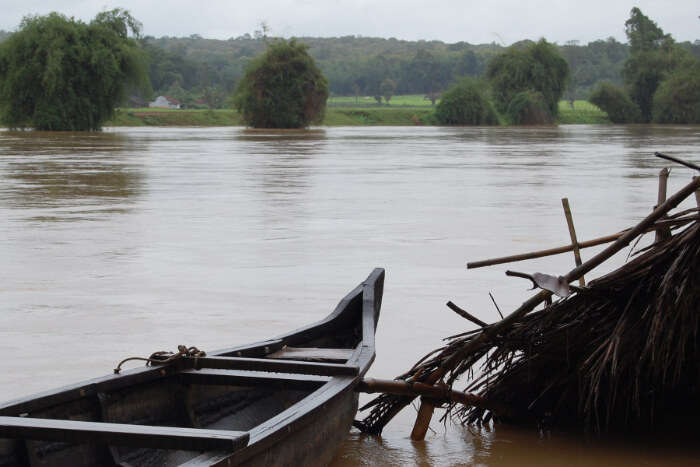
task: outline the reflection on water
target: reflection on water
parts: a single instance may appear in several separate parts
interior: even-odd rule
[[[94,134],[35,132],[6,132],[0,142],[1,174],[5,181],[0,189],[0,201],[3,205],[14,209],[29,221],[74,221],[80,219],[93,219],[103,215],[125,213],[143,188],[143,172],[127,154],[134,151],[128,138],[114,133],[98,133]]]
[[[0,359],[0,401],[109,372],[120,359],[186,344],[209,350],[265,339],[321,318],[375,266],[387,267],[385,294],[377,336],[378,356],[368,376],[392,378],[441,343],[441,338],[472,327],[443,306],[450,299],[489,323],[499,318],[487,293],[492,292],[503,311],[515,308],[530,295],[521,281],[509,280],[503,273],[509,265],[466,271],[465,262],[563,245],[569,237],[559,198],[568,196],[581,241],[618,231],[639,221],[656,202],[656,176],[666,162],[653,158],[653,151],[667,151],[697,162],[700,127],[648,126],[562,126],[529,128],[331,128],[302,131],[260,131],[237,128],[156,128],[112,129],[100,134],[0,132],[0,304],[0,353],[23,357]],[[697,464],[698,455],[679,451],[663,441],[623,447],[499,427],[472,431],[435,421],[426,442],[414,443],[408,437],[416,414],[408,408],[388,426],[380,439],[352,433],[333,465],[680,465]],[[574,265],[570,254],[517,264],[520,271],[560,274]],[[669,193],[687,183],[691,171],[678,168],[671,175]],[[598,251],[584,250],[584,259]]]

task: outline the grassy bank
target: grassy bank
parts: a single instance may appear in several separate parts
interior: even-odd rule
[[[152,109],[148,108],[132,109],[124,108],[117,111],[115,118],[106,123],[105,126],[238,126],[243,125],[240,115],[233,109],[209,110],[184,110]],[[422,125],[428,123],[431,112],[430,108],[421,109],[385,107],[365,108],[339,107],[341,108],[328,107],[323,125],[328,126],[353,126],[374,125],[405,126]]]
[[[395,105],[393,98],[391,106],[371,104],[351,106],[348,101],[339,105],[328,104],[323,126],[370,126],[374,125],[399,126],[430,125],[433,121],[432,116],[433,108],[430,103],[419,105],[409,105],[410,102],[418,103],[418,96],[396,96],[397,102],[403,102],[403,105]],[[177,110],[144,108],[119,109],[114,119],[108,122],[104,126],[243,126],[240,115],[233,109],[210,110]],[[559,106],[559,124],[588,124],[609,123],[607,115],[595,106],[585,101],[575,101],[572,109],[568,102],[560,101]],[[343,97],[344,100],[354,100],[354,97]],[[336,96],[335,100],[342,99]]]
[[[205,110],[178,110],[147,108],[122,108],[117,110],[115,118],[106,123],[105,126],[230,126],[243,124],[238,113],[234,110],[229,109]]]

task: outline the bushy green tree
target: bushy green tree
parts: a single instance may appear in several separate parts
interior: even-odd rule
[[[661,83],[654,96],[653,103],[653,121],[660,123],[691,123],[696,124],[700,123],[700,61],[695,60],[685,66],[680,67]]]
[[[642,122],[649,122],[652,118],[653,97],[661,82],[675,69],[688,58],[688,52],[676,45],[672,37],[667,34],[637,8],[632,8],[630,17],[625,24],[627,37],[630,43],[631,55],[624,65],[623,74],[631,99],[639,106]]]
[[[396,83],[389,78],[385,78],[382,82],[380,86],[380,90],[383,97],[387,105],[388,105],[395,91],[396,87]]]
[[[498,118],[492,104],[489,100],[487,91],[484,85],[471,78],[463,78],[460,82],[450,88],[443,94],[435,110],[435,118],[438,123],[445,125],[498,125]]]
[[[566,61],[554,46],[543,39],[538,42],[512,46],[505,52],[493,58],[489,64],[487,71],[487,77],[490,83],[496,106],[500,112],[506,113],[513,98],[524,91],[534,91],[540,93],[552,119],[558,114],[558,103],[565,89],[569,75],[569,69]]]
[[[599,84],[591,94],[588,100],[595,105],[608,114],[610,121],[614,123],[634,123],[639,121],[641,117],[640,110],[636,103],[632,101],[628,94],[622,89],[609,82],[604,82]]]
[[[54,13],[44,16],[29,16],[24,18],[19,29],[0,45],[0,120],[9,127],[32,127],[42,130],[98,130],[106,119],[114,114],[115,106],[122,102],[128,85],[138,85],[142,88],[148,87],[144,58],[136,40],[129,36],[129,31],[138,37],[140,25],[127,11],[117,9],[100,13],[88,24]]]
[[[256,128],[302,128],[322,121],[328,96],[328,88],[326,80],[307,51],[307,46],[294,40],[277,39],[270,43],[266,52],[252,61],[247,68],[245,74],[238,87],[234,101],[245,122],[250,126]]]

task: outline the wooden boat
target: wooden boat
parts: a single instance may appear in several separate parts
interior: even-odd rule
[[[384,269],[375,269],[365,281],[344,297],[329,316],[314,324],[270,340],[213,352],[204,357],[182,357],[169,363],[130,370],[0,405],[0,466],[63,466],[96,465],[143,466],[323,465],[328,463],[350,429],[358,404],[357,385],[375,358],[374,335],[382,300]]]

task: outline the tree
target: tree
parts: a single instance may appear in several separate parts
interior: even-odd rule
[[[595,105],[608,114],[610,121],[614,123],[633,123],[638,122],[641,118],[640,110],[636,103],[632,101],[626,92],[622,89],[609,82],[602,82],[596,88],[590,96],[588,100]]]
[[[674,42],[670,35],[664,33],[662,29],[658,27],[656,23],[642,13],[639,8],[635,7],[630,12],[630,17],[625,23],[625,31],[628,38],[632,54],[659,49],[663,43],[669,41]]]
[[[487,91],[483,85],[471,78],[463,78],[459,83],[453,86],[444,93],[435,110],[435,118],[440,124],[447,125],[493,125],[498,124],[498,119],[491,103],[487,97]]]
[[[54,13],[44,16],[28,16],[23,19],[19,30],[0,45],[0,119],[11,128],[32,127],[42,130],[99,130],[105,120],[113,116],[116,105],[123,101],[127,86],[132,85],[145,89],[149,88],[144,57],[135,39],[129,36],[129,32],[138,37],[141,25],[125,10],[116,9],[100,13],[88,24]]]
[[[673,38],[667,34],[637,8],[632,8],[630,17],[626,22],[626,33],[630,43],[631,55],[624,65],[623,74],[632,100],[639,106],[642,122],[651,122],[652,114],[653,96],[661,83],[688,55],[687,51],[675,45]]]
[[[653,121],[660,123],[687,123],[696,124],[700,123],[700,60],[695,60],[686,66],[680,67],[661,83],[654,96],[653,103]]]
[[[248,125],[257,128],[301,128],[322,121],[328,96],[327,82],[308,52],[308,46],[298,42],[294,39],[289,40],[277,39],[269,44],[266,53],[250,62],[238,87],[235,98],[235,105]]]
[[[380,86],[381,95],[383,96],[386,103],[388,105],[396,89],[396,85],[394,81],[389,78],[385,78],[382,82]]]
[[[542,39],[538,42],[512,46],[505,52],[493,58],[489,64],[487,72],[487,77],[490,83],[497,109],[502,113],[506,113],[513,98],[524,91],[534,91],[540,93],[544,101],[546,108],[552,119],[558,114],[558,103],[569,79],[569,69],[567,63],[554,46]]]

